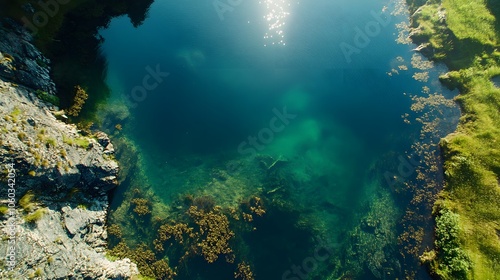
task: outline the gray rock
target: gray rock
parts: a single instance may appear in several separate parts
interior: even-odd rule
[[[109,261],[105,256],[107,235],[106,222],[108,204],[107,192],[117,186],[118,163],[113,159],[114,150],[109,137],[101,132],[90,135],[81,135],[75,125],[63,123],[54,116],[59,114],[58,109],[38,99],[33,91],[40,89],[54,93],[55,87],[49,76],[49,69],[38,64],[50,63],[29,42],[30,36],[14,24],[9,23],[10,33],[4,27],[0,29],[0,170],[4,170],[6,164],[14,163],[16,172],[16,200],[20,199],[27,191],[32,191],[36,198],[29,209],[22,210],[17,201],[16,216],[8,218],[0,215],[0,252],[6,252],[9,245],[7,224],[11,223],[16,225],[16,265],[13,271],[1,270],[5,267],[0,265],[0,279],[27,279],[40,274],[37,279],[128,279],[138,274],[137,266],[128,259]],[[38,220],[27,224],[24,218],[36,212],[43,213]],[[7,205],[7,195],[0,195],[0,203]],[[0,189],[5,191],[8,187],[5,181],[0,181]]]
[[[35,90],[39,89],[47,92],[51,94],[56,94],[56,89],[55,85],[50,78],[50,61],[46,58],[29,42],[32,38],[28,31],[18,24],[11,20],[5,19],[0,23],[0,27],[6,27],[0,29],[0,49],[3,59],[0,59],[0,77],[5,80],[10,81],[27,86]]]
[[[16,238],[16,257],[19,263],[13,273],[1,271],[0,278],[12,277],[16,279],[27,279],[37,271],[42,273],[43,279],[127,279],[138,273],[137,268],[129,259],[125,259],[112,262],[105,258],[103,253],[106,245],[105,224],[107,203],[105,199],[96,200],[96,205],[92,206],[92,210],[87,210],[65,204],[62,208],[51,209],[53,206],[46,209],[46,214],[33,225],[26,225],[22,218],[16,218],[14,223],[18,224],[18,234]],[[0,250],[7,251],[7,242],[0,242]],[[75,234],[68,234],[68,226],[71,222]],[[4,226],[2,234],[7,234],[5,227],[7,221],[3,221]]]

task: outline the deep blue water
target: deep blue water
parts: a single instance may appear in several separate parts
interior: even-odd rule
[[[411,99],[403,93],[419,94],[425,84],[433,91],[443,91],[436,83],[436,73],[431,74],[430,82],[424,84],[413,79],[410,61],[413,46],[397,44],[395,23],[408,20],[403,16],[393,16],[394,5],[387,1],[346,0],[338,1],[243,1],[219,17],[212,1],[177,1],[157,0],[150,9],[148,18],[141,26],[134,28],[127,17],[115,18],[108,28],[99,32],[105,40],[101,48],[108,64],[107,78],[112,94],[107,106],[121,108],[131,115],[121,133],[133,141],[141,154],[141,166],[156,195],[167,205],[184,192],[213,194],[229,205],[257,186],[248,186],[241,191],[211,188],[206,185],[210,181],[209,170],[223,166],[232,160],[250,160],[255,152],[275,158],[282,157],[293,162],[290,168],[295,184],[291,190],[293,202],[310,206],[311,215],[323,221],[322,227],[336,240],[355,226],[368,201],[374,200],[378,192],[391,192],[385,181],[378,180],[386,170],[377,168],[377,163],[388,155],[400,155],[409,150],[420,127],[403,123],[401,116],[410,112]],[[358,28],[370,32],[369,41],[356,45]],[[386,73],[403,63],[410,69],[392,77]],[[276,111],[294,116],[284,121],[278,117],[275,130],[270,122],[277,116]],[[347,213],[343,216],[329,212],[323,205],[333,205]],[[289,15],[277,12],[271,17],[265,3],[269,3],[276,12],[283,8]],[[341,49],[349,44],[354,50],[349,56]],[[392,202],[394,216],[399,211],[397,202]],[[258,144],[252,146],[250,137],[257,136]],[[278,28],[269,27],[280,16]],[[160,76],[151,75],[151,69],[159,69]],[[405,63],[395,62],[398,55],[404,59]]]

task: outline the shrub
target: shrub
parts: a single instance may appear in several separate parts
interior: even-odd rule
[[[460,245],[459,234],[460,230],[459,225],[459,215],[446,209],[440,210],[440,214],[436,219],[436,246],[439,251],[439,257],[441,260],[437,272],[438,275],[445,279],[465,279],[471,266],[471,261]]]

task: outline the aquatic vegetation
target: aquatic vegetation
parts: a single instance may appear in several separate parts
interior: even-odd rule
[[[418,72],[420,73],[415,73],[413,76],[414,79],[421,82],[427,82],[429,78],[429,73],[427,72]]]
[[[73,104],[67,110],[67,114],[74,117],[77,117],[82,109],[84,105],[86,100],[88,99],[88,95],[87,93],[81,86],[77,85],[74,89],[74,93]]]
[[[108,233],[116,238],[118,242],[109,252],[110,255],[120,257],[129,257],[137,263],[142,274],[151,277],[158,277],[163,274],[164,279],[170,279],[178,273],[178,265],[170,268],[171,262],[164,261],[166,257],[170,260],[177,260],[179,264],[189,262],[197,257],[201,257],[209,264],[214,264],[221,256],[225,256],[226,262],[233,264],[235,256],[229,242],[234,238],[235,234],[230,228],[230,223],[228,218],[221,207],[215,205],[210,209],[200,209],[192,204],[185,213],[179,213],[179,221],[172,221],[162,224],[158,227],[156,237],[153,241],[154,252],[150,250],[146,244],[139,244],[133,250],[124,242],[119,240],[123,236],[117,225],[113,225],[108,228]],[[248,267],[244,272],[247,276],[252,275]],[[207,197],[201,197],[201,201],[212,201],[213,199],[208,200]],[[188,203],[194,203],[196,199],[186,201]],[[158,261],[157,258],[163,258]],[[137,197],[133,200],[137,201]]]
[[[398,237],[398,243],[400,247],[400,252],[405,258],[403,265],[406,277],[415,278],[415,271],[407,268],[417,266],[418,262],[426,236],[425,226],[430,222],[432,212],[431,207],[435,202],[437,193],[442,187],[440,164],[440,155],[438,151],[439,139],[447,132],[453,131],[455,123],[453,119],[454,114],[458,114],[457,106],[453,100],[449,99],[438,93],[431,94],[429,88],[422,87],[422,95],[411,95],[412,101],[411,110],[417,114],[415,121],[421,124],[420,135],[420,142],[412,144],[412,154],[407,155],[406,169],[411,172],[413,180],[403,183],[401,197],[407,201],[408,206],[400,223],[404,230]],[[411,197],[406,199],[405,195]]]
[[[433,62],[426,59],[421,55],[416,53],[415,52],[412,56],[411,61],[412,67],[416,69],[421,70],[423,71],[428,70],[434,67],[434,63]]]
[[[190,227],[184,223],[178,223],[173,225],[169,224],[165,224],[161,226],[158,230],[158,238],[154,240],[155,250],[161,252],[165,251],[163,244],[167,241],[173,237],[175,241],[179,244],[183,244],[185,239],[190,238],[194,238],[197,236],[193,232],[194,228]]]
[[[276,244],[283,245],[282,240],[292,240],[299,244],[302,240],[295,241],[293,237],[295,226],[300,227],[304,230],[309,227],[316,230],[325,224],[330,223],[332,228],[338,226],[343,228],[337,231],[345,230],[343,222],[347,220],[345,215],[341,214],[343,208],[349,208],[344,205],[339,204],[340,199],[334,198],[325,208],[324,204],[312,205],[308,210],[315,213],[306,216],[298,217],[301,214],[295,214],[306,208],[301,203],[307,204],[311,200],[307,200],[310,193],[317,190],[318,194],[315,197],[325,196],[326,192],[322,192],[317,189],[337,188],[337,184],[346,183],[336,178],[335,179],[328,178],[337,176],[337,174],[330,176],[323,176],[313,169],[317,168],[317,163],[311,163],[306,159],[303,169],[298,168],[288,174],[278,175],[280,169],[285,166],[290,164],[277,161],[270,162],[266,167],[268,169],[259,169],[258,172],[244,174],[239,171],[218,172],[212,176],[213,181],[205,182],[201,187],[197,184],[203,180],[198,177],[192,176],[195,172],[191,172],[192,167],[187,164],[181,168],[172,163],[174,157],[165,157],[156,164],[168,167],[158,167],[159,170],[175,169],[164,176],[151,176],[148,178],[140,178],[144,180],[134,180],[132,177],[144,171],[135,168],[133,165],[137,162],[147,167],[146,169],[154,168],[151,163],[144,159],[135,157],[128,158],[126,148],[119,148],[121,154],[125,159],[121,174],[125,174],[119,179],[124,183],[124,187],[117,192],[116,199],[124,199],[124,207],[116,209],[113,213],[116,221],[123,227],[122,237],[128,242],[128,246],[133,246],[138,244],[133,244],[135,240],[144,240],[148,245],[151,250],[152,248],[149,243],[151,236],[150,232],[145,232],[145,228],[155,231],[160,227],[166,224],[168,225],[162,229],[163,237],[158,238],[164,243],[161,252],[157,252],[153,250],[156,255],[154,260],[163,259],[168,259],[169,264],[177,264],[178,252],[182,251],[173,247],[179,247],[183,248],[193,242],[193,237],[189,236],[190,234],[189,230],[191,227],[193,232],[197,232],[200,227],[187,213],[186,208],[196,206],[197,211],[201,212],[205,215],[213,211],[218,203],[222,208],[221,213],[226,215],[229,222],[229,229],[235,233],[234,237],[229,239],[228,244],[235,243],[246,250],[240,250],[250,255],[255,254],[257,259],[264,254],[260,252],[266,252],[265,248],[259,248],[258,241],[265,240],[269,237],[274,240]],[[188,203],[193,205],[187,205],[180,203],[170,203],[169,190],[162,190],[162,187],[167,187],[176,191],[180,190],[184,191],[183,186],[192,186],[192,192],[196,198],[204,196],[211,195],[217,199],[217,204],[203,199],[194,203]],[[277,217],[269,220],[280,222],[280,218],[291,216],[291,222],[283,224],[287,225],[286,230],[275,233],[268,231],[260,236],[260,239],[252,240],[251,235],[254,232],[241,234],[242,228],[247,229],[243,225],[250,225],[244,220],[249,221],[258,228],[257,233],[261,228],[274,226],[268,219],[269,213],[271,217]],[[296,141],[289,150],[295,152],[297,147],[306,151],[310,145],[314,145],[318,143],[329,134],[341,134],[338,130],[332,129],[329,131],[324,130],[321,125],[317,125],[317,132],[311,138],[310,143],[305,141]],[[290,258],[295,262],[301,262],[305,251],[310,242],[307,234],[299,235],[301,237],[305,236],[304,246],[296,246],[300,249],[296,251],[292,244],[284,246],[290,254]],[[261,192],[260,188],[266,196],[272,196],[272,204],[265,199],[266,204],[256,199],[251,199],[249,205],[239,207],[234,201],[239,202],[247,198],[248,192]],[[205,268],[206,258],[201,257],[203,250],[195,246],[189,258],[185,258],[187,263],[190,264],[196,263],[198,267]],[[324,222],[319,225],[307,222],[309,218],[313,220],[314,215],[322,211],[328,211],[332,221]],[[266,176],[269,173],[274,173],[273,178],[269,178],[271,182],[250,182],[245,178],[253,176]],[[379,221],[372,219],[367,219],[363,221],[366,230],[375,232],[380,223]],[[150,198],[154,195],[149,195],[148,191],[152,192],[153,187],[159,190],[158,195],[162,194],[161,201],[166,203],[160,211],[159,201]],[[139,197],[127,193],[123,194],[122,191],[129,186],[132,188],[141,188],[143,195]],[[285,210],[283,215],[276,215],[276,208],[284,209],[294,209],[298,212],[293,212],[289,215]],[[177,178],[173,179],[168,176],[174,173],[179,173],[178,177],[185,181],[185,185],[179,186],[175,180],[182,180]],[[150,270],[147,275],[158,274],[153,267],[142,264],[141,266],[143,270]],[[360,180],[352,180],[350,188],[355,187],[361,189]],[[202,159],[203,163],[196,168],[200,169],[204,169],[207,164],[205,158]],[[228,214],[227,201],[234,202],[230,205],[232,208],[230,215]],[[218,259],[209,265],[218,266],[221,261],[220,255]],[[345,193],[335,194],[331,191],[330,196],[349,196]],[[252,258],[245,259],[250,267],[254,261]],[[331,162],[335,162],[328,154],[323,157]],[[276,263],[283,264],[291,261],[287,259],[282,261],[277,260]],[[151,262],[156,263],[151,260],[149,252],[143,255]],[[242,245],[241,239],[245,239],[250,245]],[[110,122],[109,128],[113,128],[116,122]],[[312,151],[317,153],[325,152],[326,148],[324,150]],[[157,267],[164,268],[164,263],[160,263]],[[302,200],[291,195],[303,196]],[[139,214],[151,211],[151,215]],[[239,220],[234,218],[235,222],[231,218],[244,216]],[[342,233],[334,232],[335,236],[340,236]],[[353,177],[361,177],[361,174],[354,174]],[[239,258],[232,267],[234,268],[240,260]],[[145,150],[151,148],[144,146],[140,148]],[[234,247],[230,247],[235,252],[239,252]],[[262,195],[259,193],[251,193],[251,195]],[[136,211],[139,206],[141,206],[141,211]],[[334,145],[342,145],[345,143],[337,143]],[[146,226],[138,227],[139,223]],[[277,270],[281,269],[283,266],[278,266]],[[238,264],[238,269],[243,270],[244,266],[241,269]],[[195,191],[201,189],[199,194]],[[150,201],[148,205],[144,200]],[[233,196],[233,191],[238,194]],[[136,203],[131,203],[134,198]],[[127,126],[133,130],[133,126]],[[277,254],[272,256],[280,257]],[[261,274],[264,277],[268,274]],[[93,60],[92,55],[89,60]],[[314,104],[316,100],[310,102]],[[183,254],[187,250],[182,250]],[[304,194],[302,191],[309,192]],[[257,245],[250,242],[254,241]],[[95,9],[99,11],[100,7]],[[139,202],[137,199],[143,199]],[[111,246],[115,245],[113,241]],[[203,264],[198,263],[201,260]],[[93,91],[91,95],[95,95]],[[203,188],[206,184],[207,188]],[[291,206],[287,208],[287,204]],[[223,222],[223,218],[219,217]],[[180,266],[182,268],[185,263]],[[344,169],[349,169],[350,166]]]
[[[158,277],[161,277],[161,279],[170,280],[175,278],[173,277],[177,275],[176,274],[169,265],[168,261],[164,259],[157,261],[152,264],[152,269],[153,273]]]
[[[347,254],[347,258],[342,270],[344,272],[349,272],[354,275],[358,275],[364,267],[367,267],[372,274],[378,279],[383,279],[384,274],[388,275],[392,278],[398,278],[402,273],[401,266],[396,259],[390,257],[396,250],[395,244],[397,239],[395,229],[399,214],[389,193],[382,189],[380,192],[373,197],[371,202],[368,202],[369,211],[365,216],[361,217],[360,222],[349,234],[349,241],[346,248]]]
[[[243,209],[242,216],[244,221],[249,222],[253,222],[254,220],[254,215],[261,217],[266,213],[266,211],[263,206],[261,198],[260,198],[256,196],[251,198],[248,202],[243,203]],[[251,214],[244,212],[245,211],[249,211]]]
[[[234,252],[232,250],[229,246],[229,240],[234,236],[234,232],[229,229],[229,222],[227,217],[221,212],[221,207],[214,207],[214,209],[208,212],[199,209],[195,206],[191,206],[188,211],[188,215],[192,218],[198,227],[197,231],[201,236],[201,242],[197,244],[198,249],[200,249],[201,253],[197,252],[202,255],[208,263],[213,263],[218,259],[220,255],[228,255]]]
[[[245,262],[243,262],[238,264],[237,271],[234,273],[235,277],[234,276],[235,279],[248,280],[253,280],[255,279],[251,268],[250,265]]]
[[[411,96],[412,100],[412,104],[410,108],[413,112],[420,113],[422,114],[415,120],[423,125],[420,134],[420,139],[431,139],[435,147],[437,144],[436,139],[439,139],[438,131],[451,131],[454,123],[447,120],[451,117],[442,112],[454,111],[457,112],[457,105],[455,101],[447,98],[442,95],[437,93],[431,94],[427,92],[424,96],[415,95]]]
[[[122,231],[119,225],[115,224],[113,224],[107,227],[107,233],[110,235],[114,236],[118,238],[121,238],[122,236]]]
[[[131,200],[131,206],[133,206],[133,213],[134,211],[137,215],[142,216],[146,215],[151,214],[151,208],[149,200],[148,200],[144,198],[135,198]]]
[[[216,205],[215,199],[211,196],[206,195],[202,196],[194,198],[190,204],[195,207],[202,211],[211,211]]]
[[[138,245],[135,249],[131,249],[124,242],[120,242],[112,249],[108,251],[108,254],[113,257],[124,258],[129,258],[136,263],[140,272],[142,276],[152,277],[155,279],[172,279],[177,274],[174,270],[170,268],[168,261],[164,259],[157,260],[154,252],[149,249],[147,245],[143,243]]]

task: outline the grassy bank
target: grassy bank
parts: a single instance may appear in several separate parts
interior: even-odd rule
[[[443,62],[452,70],[440,79],[451,88],[458,88],[461,94],[456,98],[463,112],[457,131],[440,141],[445,161],[444,165],[446,185],[434,207],[436,218],[436,249],[423,255],[422,260],[428,263],[433,274],[443,279],[500,279],[500,88],[491,81],[500,76],[500,45],[500,3],[495,1],[479,0],[474,1],[460,0],[428,1],[425,5],[416,0],[407,0],[413,13],[414,41],[420,44],[428,44],[423,53],[435,60]]]

